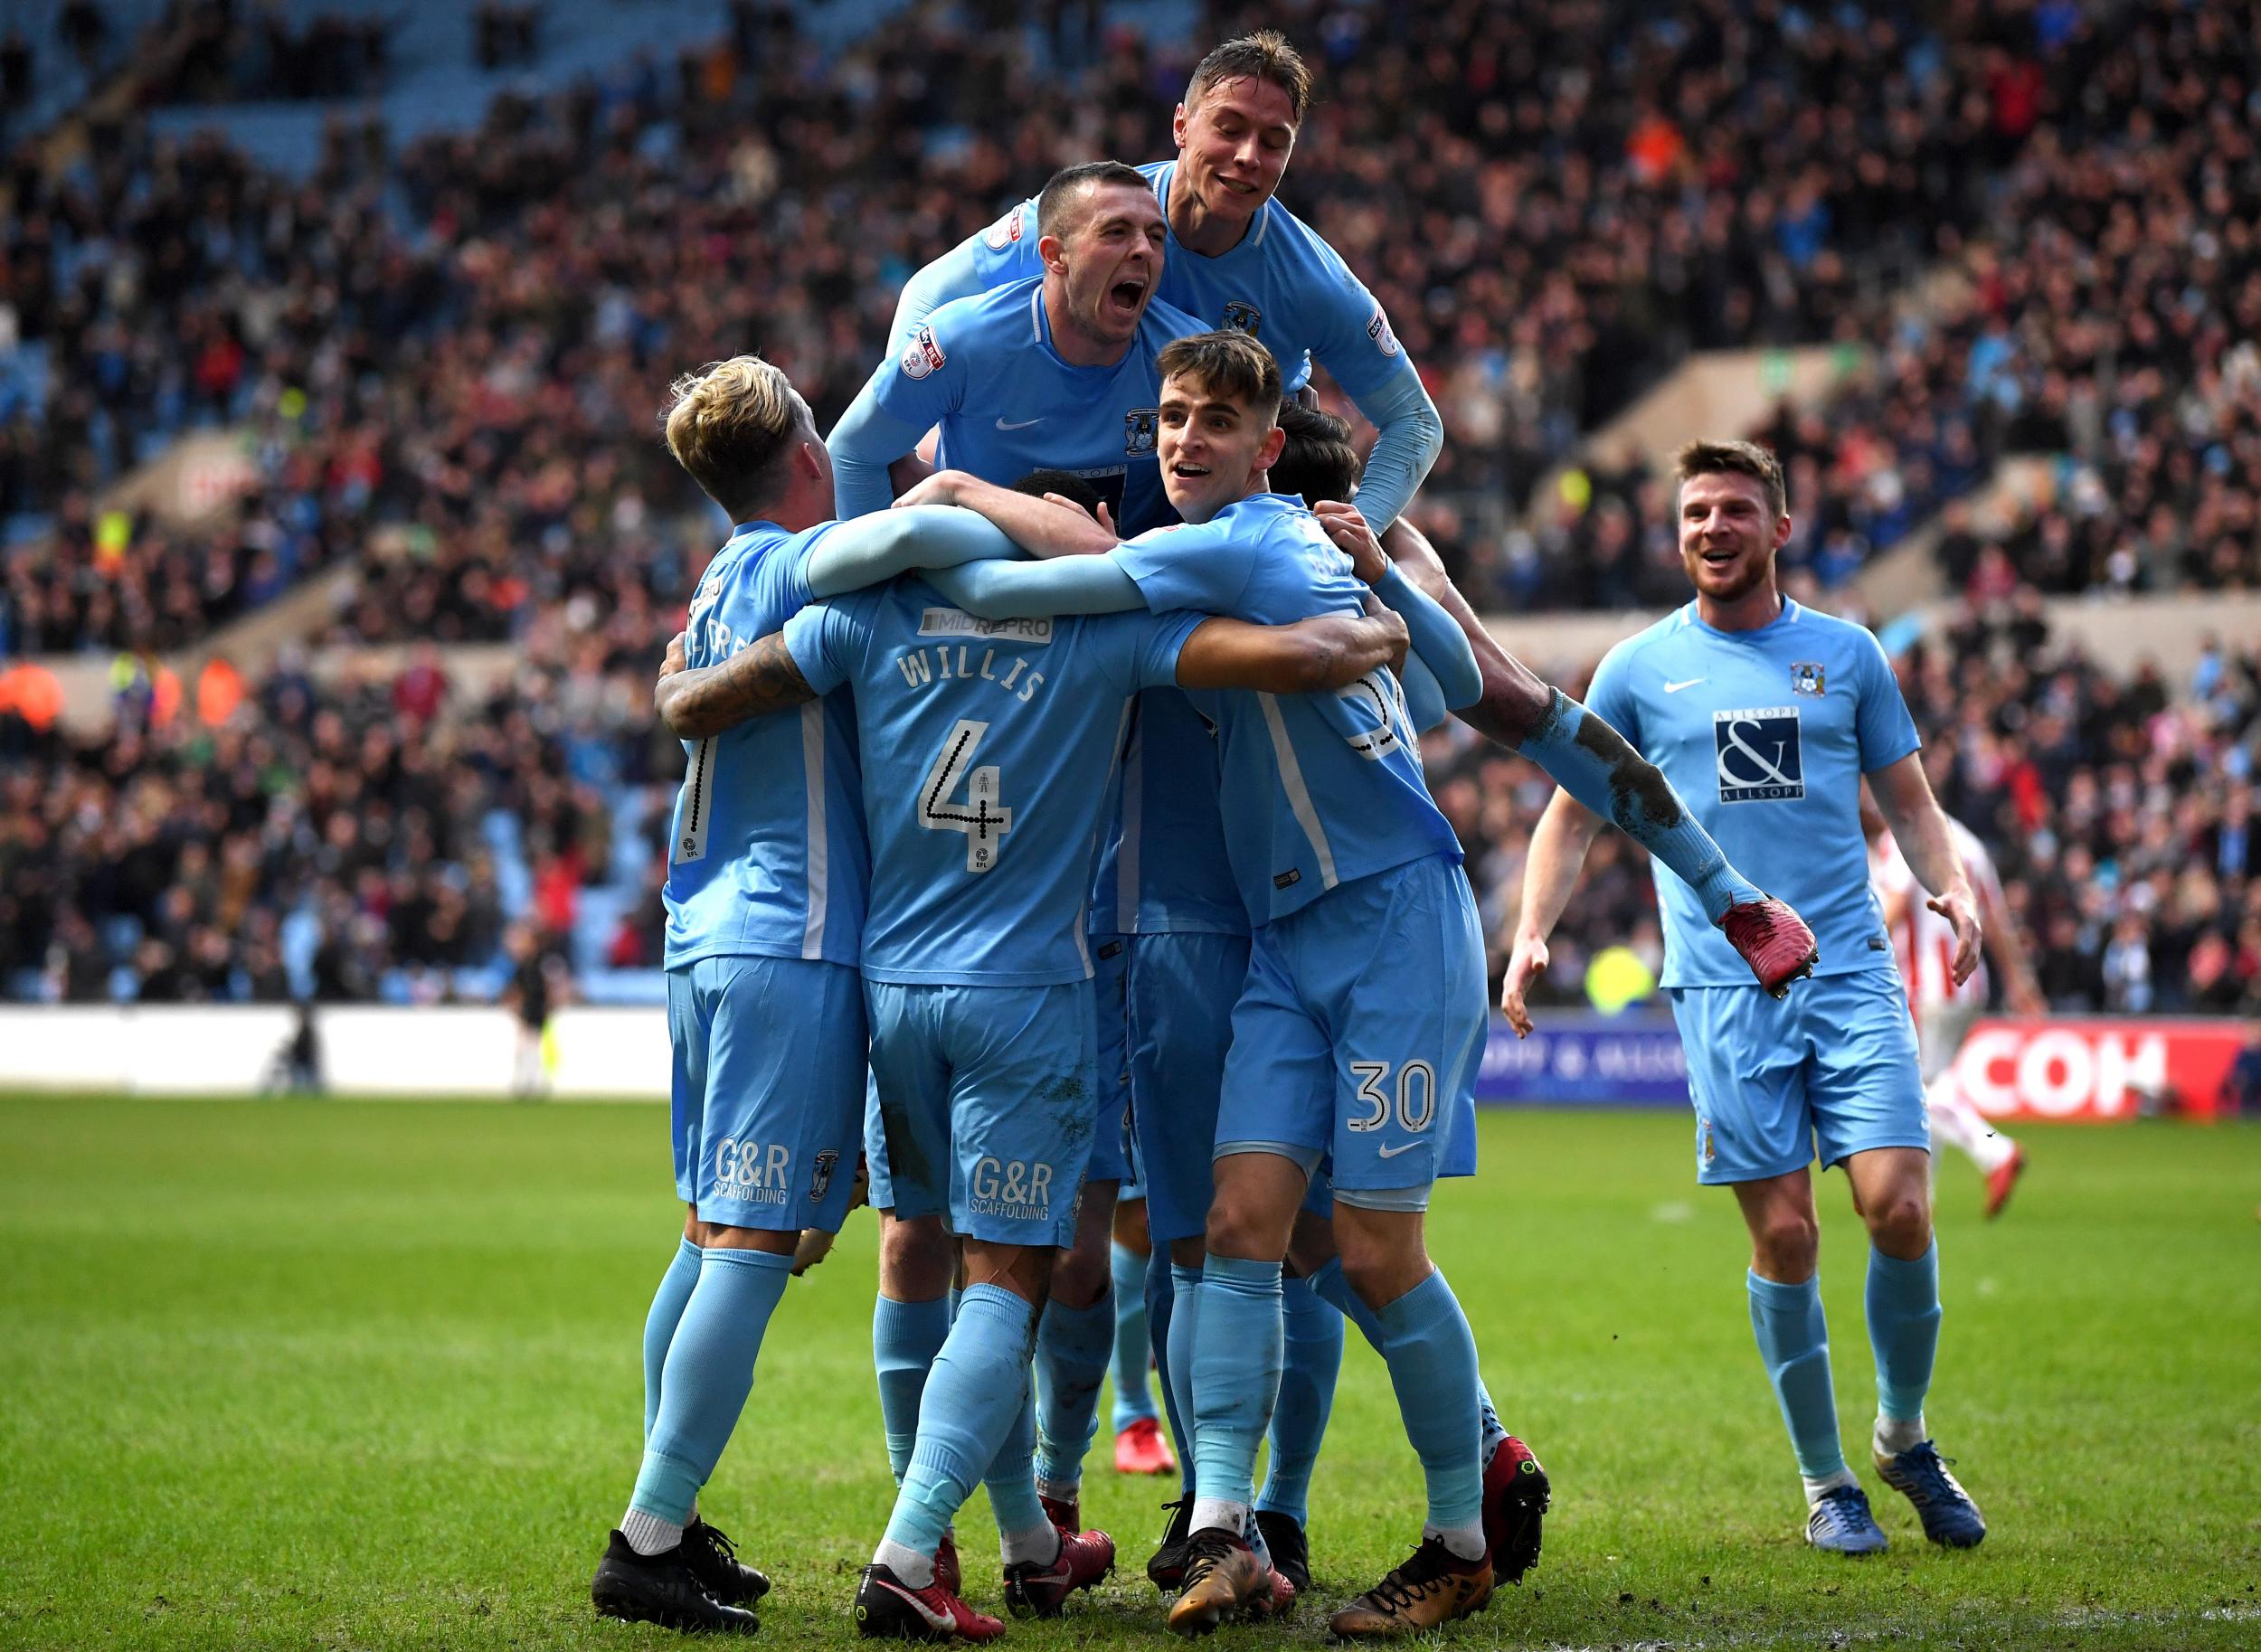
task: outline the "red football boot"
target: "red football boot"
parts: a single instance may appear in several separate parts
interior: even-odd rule
[[[1748,964],[1761,986],[1777,999],[1784,997],[1792,982],[1810,976],[1818,961],[1818,948],[1812,931],[1789,905],[1770,896],[1755,902],[1737,902],[1717,921],[1731,946]]]
[[[859,1637],[937,1642],[960,1639],[979,1644],[995,1639],[1004,1633],[1004,1621],[973,1610],[937,1578],[926,1587],[915,1589],[902,1581],[890,1568],[874,1562],[863,1569],[853,1611]]]

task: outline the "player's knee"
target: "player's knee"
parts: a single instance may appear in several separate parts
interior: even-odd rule
[[[1770,1210],[1753,1230],[1754,1247],[1761,1277],[1788,1282],[1801,1281],[1812,1276],[1818,1263],[1819,1225],[1812,1212],[1793,1205]]]
[[[1112,1259],[1103,1246],[1095,1257],[1081,1247],[1062,1251],[1055,1260],[1050,1278],[1049,1295],[1064,1307],[1078,1309],[1093,1306],[1112,1286]]]
[[[1897,1188],[1882,1198],[1872,1200],[1863,1213],[1873,1243],[1887,1254],[1909,1258],[1919,1257],[1931,1242],[1931,1215],[1928,1199],[1920,1188]]]
[[[879,1254],[880,1284],[883,1293],[897,1300],[929,1301],[946,1294],[952,1283],[953,1261],[948,1238],[939,1218],[903,1220],[883,1218]]]

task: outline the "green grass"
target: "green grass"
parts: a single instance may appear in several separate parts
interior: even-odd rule
[[[585,1582],[637,1465],[640,1318],[675,1241],[661,1115],[651,1108],[0,1100],[0,1647],[660,1647],[673,1637],[594,1619]],[[1494,1114],[1484,1119],[1486,1175],[1440,1195],[1432,1241],[1475,1324],[1490,1385],[1558,1487],[1543,1566],[1452,1640],[1466,1646],[2250,1646],[2260,1638],[2261,1134],[2242,1128],[2033,1131],[2034,1172],[2003,1222],[1978,1221],[1976,1177],[1959,1161],[1944,1168],[1944,1341],[1932,1419],[1994,1527],[1982,1551],[1944,1555],[1921,1542],[1906,1506],[1868,1479],[1895,1546],[1867,1564],[1809,1554],[1783,1434],[1750,1345],[1732,1202],[1692,1185],[1688,1124],[1675,1115]],[[772,1329],[748,1414],[704,1505],[777,1580],[763,1638],[789,1646],[847,1646],[847,1595],[890,1502],[867,1355],[873,1221],[859,1213],[833,1260],[793,1290]],[[1315,1495],[1315,1548],[1324,1596],[1364,1587],[1418,1528],[1419,1481],[1378,1363],[1354,1338]],[[1163,1490],[1093,1467],[1087,1517],[1121,1538],[1122,1573],[1059,1626],[1013,1628],[1024,1647],[1162,1643],[1162,1614],[1141,1574]],[[1824,1184],[1824,1272],[1848,1444],[1863,1440],[1874,1394],[1859,1317],[1862,1254],[1839,1177]],[[966,1519],[970,1593],[996,1601],[980,1509]],[[1319,1644],[1324,1613],[1305,1612],[1283,1638]]]

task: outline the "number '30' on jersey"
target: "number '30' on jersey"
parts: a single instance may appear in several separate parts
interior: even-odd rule
[[[686,775],[673,814],[664,899],[667,915],[664,959],[670,969],[716,955],[760,955],[857,963],[870,861],[859,811],[859,776],[852,709],[844,696],[829,696],[791,712],[751,720],[716,736],[686,743]],[[742,524],[713,560],[690,603],[686,659],[691,667],[713,666],[777,629],[811,599],[805,574],[811,551],[834,524],[795,534],[767,522]]]
[[[1174,682],[1178,653],[1203,617],[1183,613],[984,621],[956,609],[921,580],[910,578],[805,609],[786,626],[785,641],[807,682],[821,693],[843,686],[852,694],[863,764],[863,805],[873,853],[873,878],[861,966],[867,979],[905,984],[1052,986],[1092,976],[1083,917],[1112,776],[1137,692]]]

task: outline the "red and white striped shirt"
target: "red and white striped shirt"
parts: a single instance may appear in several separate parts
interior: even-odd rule
[[[1872,881],[1884,895],[1905,894],[1905,910],[1892,934],[1895,953],[1913,1009],[1917,1013],[1954,1002],[1984,1003],[1988,992],[1987,973],[1982,955],[1972,976],[1959,988],[1954,984],[1953,965],[1957,943],[1952,923],[1927,907],[1927,895],[1887,830],[1871,846]],[[1982,920],[2002,910],[2003,895],[1997,871],[1984,845],[1960,822],[1948,818],[1949,835],[1976,895]]]

